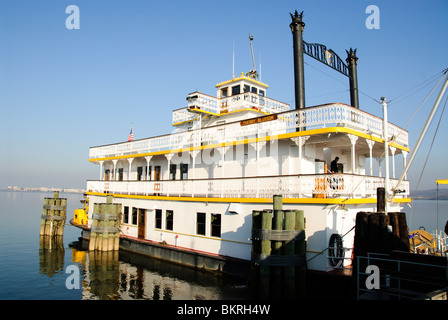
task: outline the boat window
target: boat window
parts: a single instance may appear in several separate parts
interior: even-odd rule
[[[250,91],[250,86],[248,85],[244,85],[243,90],[244,94],[245,93]]]
[[[170,175],[169,179],[171,180],[175,180],[176,178],[176,171],[177,165],[175,164],[171,164],[170,167]]]
[[[160,209],[156,209],[155,212],[155,228],[157,229],[161,229],[162,227],[162,210]]]
[[[205,231],[206,214],[204,213],[199,213],[198,211],[197,216],[197,234],[200,235],[205,235],[206,232]]]
[[[141,166],[137,167],[137,180],[140,181],[142,180],[143,172],[143,168],[144,167]]]
[[[252,87],[251,93],[252,92],[253,93],[257,93],[258,89],[256,87]]]
[[[226,98],[228,95],[228,87],[224,88],[222,88],[221,91],[221,98]]]
[[[221,214],[211,214],[211,236],[214,237],[221,237]]]
[[[183,164],[183,162],[180,166],[181,175],[180,178],[182,180],[187,180],[188,178],[188,164]]]
[[[265,94],[264,90],[259,90],[259,95],[264,97],[265,95]]]
[[[165,227],[166,225],[166,230],[173,230],[173,211],[171,210],[166,210],[166,222]]]
[[[154,179],[156,181],[160,181],[161,179],[161,166],[155,166]]]
[[[129,208],[128,206],[124,206],[123,211],[123,223],[125,224],[129,223]]]
[[[138,209],[133,207],[132,210],[132,223],[133,225],[137,225],[138,223]]]
[[[119,179],[118,179],[119,181],[123,181],[123,168],[119,168],[118,171]]]
[[[241,93],[240,89],[241,91],[240,85],[236,85],[238,86],[233,86],[232,89],[232,95],[236,95]]]
[[[108,168],[106,171],[105,169],[105,176],[104,180],[107,181],[111,180],[111,172]]]
[[[148,166],[148,179],[151,180],[152,180],[151,174],[152,172],[152,166]]]

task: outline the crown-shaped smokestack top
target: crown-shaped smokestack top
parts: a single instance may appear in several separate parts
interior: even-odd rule
[[[350,48],[350,51],[346,50],[347,56],[347,60],[346,58],[347,63],[350,63],[349,60],[354,60],[356,62],[358,59],[356,55],[356,53],[357,49],[354,49]]]
[[[294,15],[290,13],[290,14],[292,21],[290,26],[292,27],[293,24],[302,24],[300,25],[305,26],[305,24],[302,20],[303,15],[303,11],[299,14],[297,10],[296,9]]]

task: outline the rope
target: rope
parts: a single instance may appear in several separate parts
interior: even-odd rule
[[[389,104],[393,101],[407,93],[414,90],[422,84],[428,81],[433,81],[433,77],[434,78],[440,74],[442,73],[442,77],[448,70],[448,69],[445,69],[438,73],[423,81],[405,92],[395,97],[389,101]],[[414,91],[414,93],[408,96],[401,100],[404,100],[410,97],[426,87],[427,86],[425,86],[420,89],[416,91]]]
[[[421,171],[418,183],[415,191],[414,192],[414,196],[411,198],[415,198],[416,193],[419,187],[422,177],[430,155],[438,130],[440,126],[441,120],[443,116],[448,99],[448,95],[447,95],[444,106],[441,113],[438,123],[436,127],[432,141],[428,152],[426,157],[425,162]],[[412,222],[413,210],[413,209],[411,209],[411,220]]]

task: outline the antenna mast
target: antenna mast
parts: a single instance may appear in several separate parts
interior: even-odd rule
[[[250,45],[251,51],[251,55],[253,67],[253,69],[249,71],[246,75],[255,80],[257,80],[258,76],[255,65],[255,63],[253,49],[252,40],[253,42],[253,36],[249,34]]]

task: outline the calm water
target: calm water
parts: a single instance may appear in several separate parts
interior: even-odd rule
[[[248,295],[245,283],[234,279],[225,279],[160,261],[122,253],[116,259],[105,255],[98,257],[83,250],[79,242],[80,230],[68,224],[73,214],[74,209],[82,207],[80,201],[83,197],[79,194],[61,194],[60,197],[67,198],[67,220],[62,243],[52,243],[52,249],[41,245],[39,236],[43,197],[53,197],[52,193],[0,192],[0,299],[31,300],[36,299],[53,300],[60,299],[67,300],[96,299],[107,300],[111,299],[188,300],[204,299],[211,300],[246,299]],[[412,202],[412,209],[405,205],[409,229],[414,230],[422,226],[431,233],[435,228],[437,219],[439,229],[443,229],[448,218],[448,201],[427,201],[421,200]],[[66,282],[74,276],[73,267],[80,271],[79,289],[68,289]],[[73,285],[76,281],[69,281],[69,285]]]
[[[411,203],[411,207],[405,205],[403,210],[406,214],[407,221],[410,231],[418,229],[421,227],[424,227],[426,231],[431,233],[437,229],[440,230],[444,230],[445,225],[448,219],[448,200],[416,200]]]
[[[105,255],[98,257],[83,250],[79,245],[80,230],[68,224],[75,208],[81,208],[82,194],[60,194],[60,198],[67,198],[67,221],[64,231],[63,242],[53,243],[51,249],[40,243],[40,223],[44,197],[52,197],[53,193],[5,192],[0,192],[0,300],[12,299],[17,300],[54,300],[58,299],[67,300],[96,299],[107,300],[111,299],[190,300],[213,300],[244,299],[248,296],[245,284],[234,279],[225,279],[213,276],[175,265],[133,255],[126,255],[122,253],[116,258]],[[80,270],[77,283],[75,271]],[[68,289],[66,282],[70,288],[77,284],[79,288]]]

